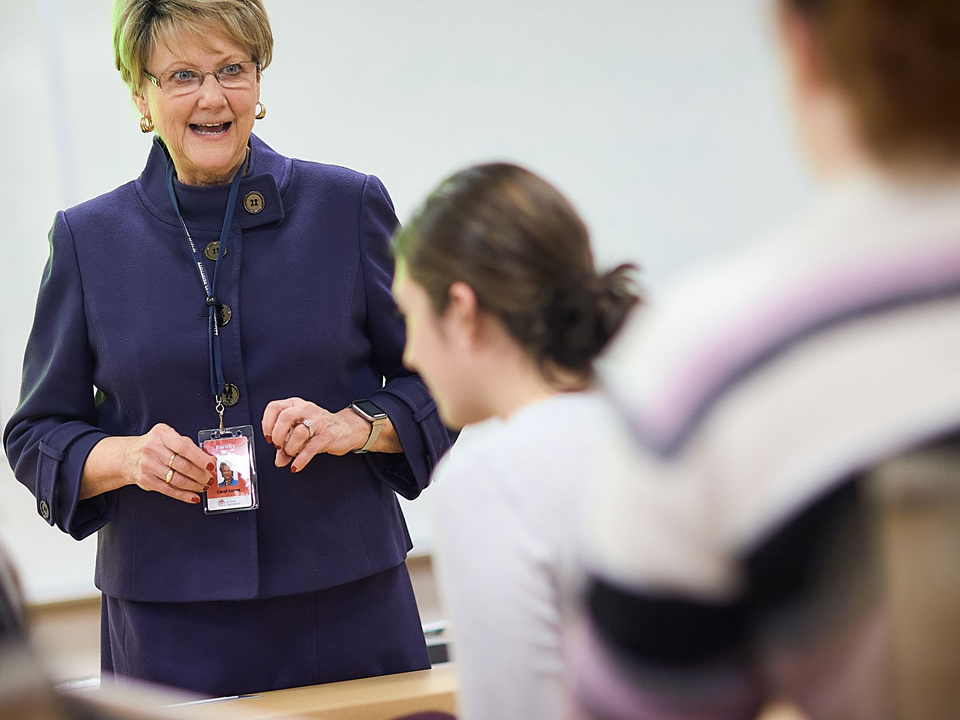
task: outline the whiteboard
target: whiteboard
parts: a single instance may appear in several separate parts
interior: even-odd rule
[[[263,74],[262,97],[269,114],[254,130],[282,154],[339,164],[377,175],[387,184],[403,222],[439,179],[467,164],[496,159],[515,161],[545,175],[569,196],[591,228],[599,261],[605,266],[630,258],[643,265],[645,282],[653,294],[663,280],[697,259],[743,242],[787,213],[810,194],[809,181],[794,150],[769,19],[770,0],[554,0],[548,3],[531,0],[368,0],[364,2],[265,0],[276,38],[275,62]],[[110,31],[111,0],[0,0],[5,109],[0,115],[0,192],[6,217],[0,241],[0,418],[7,418],[17,402],[21,361],[47,247],[46,234],[56,211],[117,187],[140,173],[151,140],[137,128],[138,116],[113,65]],[[94,538],[78,543],[42,522],[32,499],[4,463],[0,467],[0,540],[13,556],[33,602],[92,594]],[[430,488],[416,503],[403,503],[418,550],[430,550]]]

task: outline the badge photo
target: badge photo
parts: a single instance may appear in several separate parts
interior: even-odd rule
[[[208,487],[204,497],[204,512],[208,514],[256,509],[258,507],[255,464],[253,458],[252,427],[245,426],[238,428],[228,428],[222,431],[210,430],[200,432],[200,441],[202,449],[213,457],[216,467],[216,484]],[[245,432],[249,427],[249,434]]]

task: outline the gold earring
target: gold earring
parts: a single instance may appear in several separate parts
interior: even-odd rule
[[[151,118],[147,116],[142,116],[139,124],[140,128],[143,133],[148,133],[154,130],[154,124]]]
[[[263,119],[266,115],[267,112],[266,107],[263,103],[258,101],[257,104],[258,110],[254,117],[257,119]]]

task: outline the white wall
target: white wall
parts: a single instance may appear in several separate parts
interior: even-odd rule
[[[495,158],[521,162],[551,179],[568,194],[590,224],[601,263],[638,260],[653,291],[666,276],[699,257],[744,240],[797,205],[810,190],[792,146],[768,21],[772,0],[470,0],[367,0],[363,2],[265,0],[276,38],[275,62],[264,72],[262,98],[270,112],[254,131],[283,154],[342,164],[379,175],[391,191],[402,221],[440,178],[466,164]],[[8,417],[17,401],[20,365],[47,246],[46,233],[56,210],[109,190],[139,174],[149,144],[112,62],[109,0],[0,0],[0,63],[4,77],[0,121],[0,199],[5,220],[0,231],[0,418]],[[31,497],[3,463],[0,467],[0,540],[13,553],[33,600],[49,600],[92,592],[93,538],[78,544],[41,522]],[[419,546],[428,547],[429,490],[407,513]]]

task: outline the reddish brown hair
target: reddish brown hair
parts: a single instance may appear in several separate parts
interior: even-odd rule
[[[805,15],[818,39],[827,71],[844,90],[852,102],[861,134],[869,149],[881,160],[895,160],[917,154],[947,161],[960,160],[960,3],[956,0],[780,0]]]

